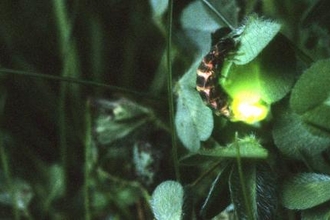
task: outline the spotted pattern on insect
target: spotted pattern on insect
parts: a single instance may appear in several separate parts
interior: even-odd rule
[[[231,112],[229,106],[229,96],[224,90],[219,83],[219,73],[228,54],[234,50],[236,46],[235,40],[231,37],[226,37],[221,39],[218,43],[211,47],[210,52],[204,57],[199,66],[197,70],[196,88],[205,104],[212,108],[216,115],[222,115],[229,118],[231,116]]]

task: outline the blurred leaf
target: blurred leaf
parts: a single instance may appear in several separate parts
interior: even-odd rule
[[[277,35],[273,41],[261,52],[255,60],[245,65],[231,65],[228,74],[223,82],[224,87],[231,97],[235,98],[237,96],[243,93],[247,93],[255,96],[259,96],[261,100],[262,100],[268,104],[275,102],[283,98],[292,88],[296,75],[296,61],[294,51],[289,47],[288,40],[282,35]]]
[[[309,155],[312,157],[320,153],[324,150],[327,149],[330,144],[330,139],[316,136],[309,132],[307,128],[303,125],[303,121],[301,119],[297,114],[290,112],[282,112],[277,118],[274,125],[273,134],[274,142],[281,152],[287,156],[297,159],[302,159],[304,158],[302,154]]]
[[[197,166],[203,164],[203,163],[213,161],[211,160],[213,159],[208,156],[201,155],[194,153],[192,153],[180,158],[180,166]],[[216,158],[215,158],[215,159],[219,160]]]
[[[149,0],[152,10],[154,18],[155,17],[160,17],[164,14],[168,7],[168,0]]]
[[[65,186],[64,179],[64,174],[63,167],[59,165],[55,164],[51,166],[50,166],[48,170],[47,177],[47,187],[42,191],[43,195],[41,196],[46,200],[43,202],[44,208],[44,210],[49,210],[52,203],[56,199],[60,198],[64,193]]]
[[[321,25],[317,23],[313,23],[303,28],[302,28],[300,32],[301,40],[301,47],[307,51],[311,58],[313,56],[313,60],[317,60],[326,58],[330,56],[330,34],[328,30],[320,26]]]
[[[0,188],[0,204],[9,205],[13,206],[16,202],[16,207],[21,210],[27,210],[28,207],[31,201],[34,196],[34,192],[32,191],[32,187],[26,182],[23,180],[15,179],[13,185],[9,187],[4,185],[5,182],[4,179],[1,179]],[[13,195],[16,198],[12,198]]]
[[[182,215],[182,211],[183,199],[184,193],[183,188],[180,183],[173,181],[166,181],[157,186],[152,195],[151,201],[150,201],[153,212],[157,220],[181,220]]]
[[[298,209],[298,210],[311,208],[324,202],[330,200],[330,176],[325,175],[321,174],[311,173],[301,173],[291,178],[284,183],[282,193],[282,202],[285,207],[289,209]]]
[[[152,146],[149,142],[136,142],[133,147],[133,162],[134,164],[135,172],[140,179],[147,185],[149,185],[153,183],[155,175],[159,168],[159,157],[157,157],[156,146]]]
[[[315,1],[311,1],[314,3],[312,9],[308,11],[307,15],[304,19],[303,21],[303,25],[307,26],[311,24],[312,23],[316,23],[321,24],[324,28],[328,28],[328,30],[330,30],[329,25],[330,27],[330,17],[329,13],[330,3],[328,0],[321,0],[314,2]]]
[[[175,124],[179,139],[180,139],[185,147],[191,151],[194,152],[198,151],[200,147],[200,141],[204,141],[208,139],[212,133],[213,127],[213,117],[211,109],[206,106],[202,101],[198,93],[195,89],[197,64],[198,66],[199,62],[196,62],[192,67],[179,81],[177,87],[178,98],[177,103],[177,109],[175,117]]]
[[[210,50],[211,44],[211,33],[218,29],[220,26],[207,12],[203,6],[201,1],[195,1],[190,4],[184,9],[180,19],[180,22],[186,34],[189,38],[197,47],[196,53],[198,57],[198,59],[202,60],[202,57]]]
[[[209,32],[213,32],[219,28],[220,26],[218,22],[212,17],[204,7],[202,2],[200,1],[195,1],[191,3],[190,3],[184,10],[181,17],[181,23],[184,29],[189,29],[202,31]]]
[[[117,140],[125,137],[152,118],[152,113],[150,110],[131,101],[126,99],[121,99],[117,101],[100,100],[96,100],[95,103],[91,103],[96,107],[96,117],[94,125],[96,139],[101,145],[109,144]]]
[[[307,12],[301,22],[302,26],[300,34],[302,43],[304,47],[308,50],[308,52],[313,58],[315,60],[326,58],[330,57],[330,17],[328,12],[330,6],[330,2],[326,0],[320,0],[318,1],[311,1],[310,5],[312,5]]]
[[[210,219],[217,215],[223,210],[230,204],[230,196],[228,188],[228,181],[229,175],[231,171],[231,166],[227,164],[225,164],[225,166],[218,174],[216,178],[213,182],[206,199],[201,209],[200,214],[203,218],[204,219]]]
[[[235,158],[237,157],[237,148],[239,148],[240,157],[245,158],[262,159],[266,159],[268,156],[268,151],[260,145],[259,141],[253,136],[248,136],[242,139],[238,139],[234,142],[225,147],[218,146],[212,149],[204,149],[204,148],[198,151],[199,154],[204,155],[216,157]]]
[[[323,220],[330,219],[330,202],[327,202],[321,205],[310,209],[304,210],[302,212],[302,220]]]
[[[200,1],[195,1],[190,4],[184,9],[180,19],[182,25],[185,32],[193,43],[198,47],[200,53],[197,53],[200,59],[210,50],[211,43],[210,38],[210,34],[214,32],[221,27],[226,27],[226,24],[220,25],[219,23],[223,20],[217,15],[208,7]],[[237,7],[235,1],[208,1],[214,8],[218,13],[221,12],[221,16],[223,16],[232,23],[237,24],[237,13],[232,13],[236,11]]]
[[[293,110],[299,115],[300,115],[306,126],[312,133],[322,137],[330,137],[330,124],[328,123],[330,120],[330,75],[330,58],[325,60],[320,60],[316,62],[307,70],[304,73],[300,78],[293,89],[290,101],[290,104]]]
[[[205,32],[191,29],[186,29],[185,32],[186,34],[195,46],[197,47],[195,53],[197,58],[201,61],[202,61],[203,57],[204,56],[210,51],[211,43],[211,35],[209,32]]]
[[[217,0],[203,0],[204,2],[208,2],[210,6],[207,6],[205,3],[204,6],[215,21],[219,21],[221,24],[221,26],[227,27],[228,25],[233,27],[234,28],[238,26],[238,15],[240,11],[237,9],[239,8],[238,1],[226,0],[219,1]],[[226,21],[227,22],[229,23],[227,25]]]
[[[243,65],[248,63],[251,61],[264,49],[280,30],[280,24],[274,21],[259,18],[255,13],[247,18],[243,27],[243,32],[240,38],[240,45],[237,52],[237,55],[235,56],[234,63],[238,65]]]
[[[182,210],[182,215],[180,220],[189,220],[194,219],[195,215],[195,205],[196,191],[194,186],[189,184],[183,187],[184,191],[183,203]]]

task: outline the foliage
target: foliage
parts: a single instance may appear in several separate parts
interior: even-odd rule
[[[195,0],[182,1],[152,0],[140,2],[111,0],[90,2],[54,0],[41,2],[36,1],[11,3],[4,1],[0,8],[1,25],[0,30],[1,60],[0,108],[1,114],[0,141],[0,219],[7,219],[205,219],[328,219],[330,215],[330,88],[329,0],[311,1],[259,0],[241,1]],[[215,69],[218,78],[215,82],[228,96],[228,103],[234,114],[228,118],[215,115],[196,91],[196,71],[211,47],[225,37],[233,38],[235,45]]]

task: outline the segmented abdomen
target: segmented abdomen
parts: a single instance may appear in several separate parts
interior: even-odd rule
[[[222,115],[230,118],[230,110],[228,104],[228,100],[229,98],[227,94],[219,84],[219,73],[224,62],[226,55],[234,48],[235,44],[234,40],[230,38],[225,38],[220,40],[217,44],[212,47],[210,52],[204,57],[197,70],[196,88],[200,95],[202,99],[208,106],[212,108],[217,115]]]

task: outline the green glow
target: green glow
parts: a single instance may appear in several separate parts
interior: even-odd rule
[[[269,107],[267,103],[263,102],[260,97],[260,95],[254,93],[248,92],[242,92],[233,97],[233,101],[231,105],[231,107],[233,115],[232,120],[235,121],[242,121],[246,123],[251,124],[255,123],[264,119],[267,117],[269,111]]]
[[[240,121],[244,122],[248,124],[253,124],[258,122],[266,118],[269,112],[271,103],[269,98],[269,94],[267,90],[267,84],[265,84],[265,77],[263,76],[261,66],[258,60],[256,60],[245,65],[225,64],[224,67],[226,67],[222,73],[224,77],[219,81],[223,87],[232,99],[230,106],[232,112],[231,121]]]

